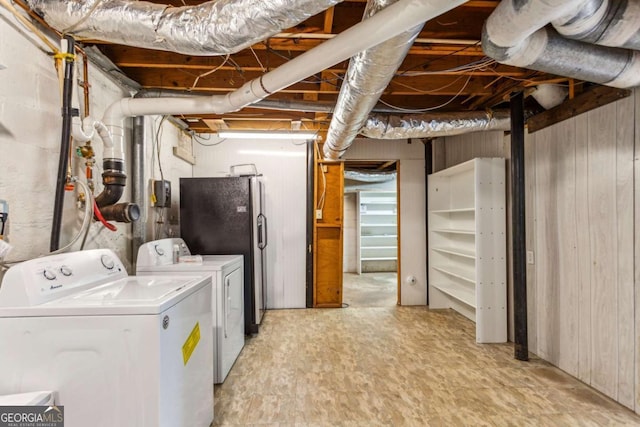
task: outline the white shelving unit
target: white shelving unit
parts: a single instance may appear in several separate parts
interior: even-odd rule
[[[397,196],[395,191],[358,191],[358,273],[366,272],[397,271]]]
[[[429,244],[429,308],[453,308],[476,323],[476,341],[482,343],[507,342],[506,218],[505,197],[505,160],[501,158],[478,158],[432,174],[428,178]]]

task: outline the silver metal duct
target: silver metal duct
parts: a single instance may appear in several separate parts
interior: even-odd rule
[[[323,151],[325,158],[338,159],[351,145],[368,116],[404,59],[423,25],[418,25],[379,45],[361,52],[351,58],[344,82],[343,82],[324,145]],[[367,19],[397,0],[368,0],[363,19]],[[465,2],[463,1],[436,1],[433,6],[439,11],[435,17]]]
[[[463,112],[459,113],[434,113],[402,116],[392,115],[371,115],[366,121],[364,127],[360,130],[361,134],[367,137],[377,139],[402,139],[450,136],[473,132],[482,131],[500,130],[504,131],[510,129],[510,116],[508,112]]]
[[[46,22],[57,30],[73,35],[78,38],[88,38],[152,49],[165,50],[191,55],[224,55],[237,52],[269,37],[343,1],[341,0],[214,0],[195,6],[176,7],[142,1],[125,0],[26,0],[30,7],[43,16]]]
[[[632,33],[637,32],[638,22],[616,25],[616,6],[608,7],[609,0],[503,0],[488,18],[483,31],[482,44],[485,54],[501,63],[584,80],[620,88],[634,87],[640,84],[640,57],[636,51],[596,45],[565,38],[552,29],[544,26],[551,22],[573,37],[598,40],[626,40],[621,45],[635,37]],[[622,15],[630,16],[637,21],[638,0],[615,3],[619,5],[633,2],[634,6],[621,7]],[[608,32],[609,27],[628,32],[624,35]],[[603,31],[607,32],[607,37],[594,36],[594,34]]]
[[[558,32],[565,37],[600,45],[615,47],[621,47],[636,50],[640,50],[640,1],[636,0],[619,1],[605,0],[586,0],[575,13],[554,21],[553,25]]]
[[[378,183],[391,181],[396,179],[396,172],[364,171],[348,170],[344,170],[344,178],[355,181],[373,183]]]

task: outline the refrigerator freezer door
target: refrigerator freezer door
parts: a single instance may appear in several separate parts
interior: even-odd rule
[[[265,303],[266,291],[266,276],[264,272],[266,265],[264,258],[264,249],[266,245],[265,237],[266,229],[265,231],[266,223],[264,216],[264,190],[262,178],[257,177],[251,177],[251,186],[252,202],[254,209],[253,213],[255,226],[254,229],[254,252],[255,256],[254,263],[254,269],[255,299],[256,303],[255,308],[255,315],[256,323],[260,325],[266,305]]]

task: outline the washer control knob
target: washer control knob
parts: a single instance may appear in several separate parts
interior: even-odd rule
[[[156,252],[159,256],[163,256],[165,252],[163,248],[159,245],[155,245],[154,247]]]
[[[60,267],[60,272],[65,276],[70,276],[72,275],[72,271],[71,268],[65,265],[64,265]]]
[[[52,280],[56,279],[56,275],[53,271],[49,269],[45,269],[43,272],[44,277],[48,280]]]
[[[114,268],[115,264],[113,258],[108,255],[102,255],[101,257],[101,261],[104,267],[110,270]]]

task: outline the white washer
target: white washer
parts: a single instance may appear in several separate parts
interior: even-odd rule
[[[137,262],[137,274],[158,274],[163,275],[186,274],[208,275],[212,279],[213,330],[214,383],[218,384],[224,381],[244,345],[245,340],[244,327],[244,304],[243,255],[216,255],[192,256],[187,246],[181,238],[170,238],[145,243],[139,248]]]
[[[211,328],[211,287],[209,278],[128,276],[122,263],[112,251],[100,249],[38,258],[13,267],[5,274],[0,293],[0,395],[49,390],[56,391],[56,404],[65,406],[65,427],[102,426],[167,426],[209,426],[213,419],[212,357],[210,334],[203,333]]]

